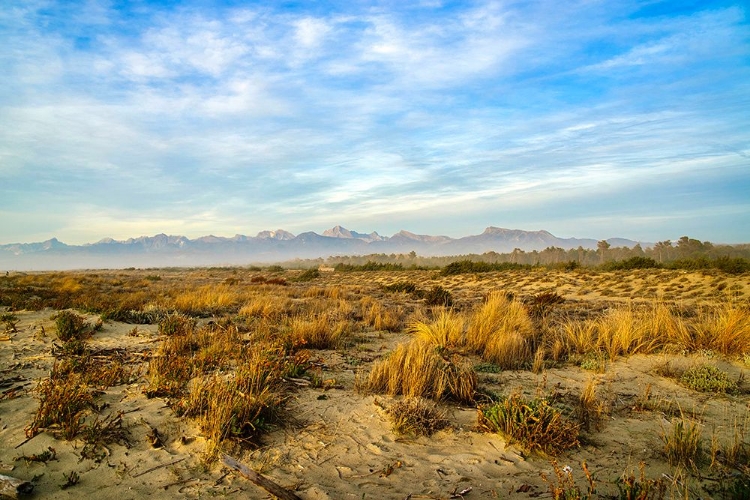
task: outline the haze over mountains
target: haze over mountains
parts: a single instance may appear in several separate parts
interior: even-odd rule
[[[413,251],[422,256],[441,256],[485,253],[492,251],[500,253],[510,252],[517,248],[525,251],[542,250],[549,247],[569,248],[597,248],[597,239],[559,238],[546,231],[529,231],[488,227],[482,234],[456,238],[444,236],[420,235],[403,230],[389,237],[379,235],[377,232],[361,233],[337,225],[321,234],[306,232],[296,235],[284,230],[262,231],[253,237],[238,234],[229,238],[210,235],[194,239],[162,234],[127,239],[122,241],[106,238],[92,244],[68,245],[54,238],[40,243],[23,243],[0,245],[0,268],[19,270],[48,270],[143,267],[230,265],[241,265],[280,262],[296,259],[324,258],[339,255],[362,255],[380,253],[407,253]],[[614,247],[634,247],[638,242],[621,238],[609,238],[608,243]]]

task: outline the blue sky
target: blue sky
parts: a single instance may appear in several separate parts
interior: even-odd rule
[[[619,236],[648,242],[688,236],[718,242],[750,242],[750,8],[745,2],[546,0],[537,1],[415,2],[66,1],[4,0],[0,14],[0,243],[40,241],[55,236],[68,244],[163,233],[189,236],[251,234],[268,229],[320,232],[338,223],[356,231],[390,235],[403,228],[417,233],[459,236],[479,233],[487,226],[551,231],[555,235],[600,238]]]

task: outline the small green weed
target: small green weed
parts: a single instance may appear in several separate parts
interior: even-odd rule
[[[737,382],[730,379],[727,373],[722,371],[714,366],[704,364],[686,370],[680,378],[680,382],[687,387],[700,392],[723,393],[734,393],[738,391],[738,386]]]

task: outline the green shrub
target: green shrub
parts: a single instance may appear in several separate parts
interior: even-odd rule
[[[680,382],[687,387],[701,392],[724,393],[733,393],[737,391],[738,387],[737,383],[729,378],[728,374],[713,366],[709,365],[700,365],[686,370],[680,378]]]
[[[388,292],[401,293],[418,294],[422,292],[417,285],[412,282],[400,282],[384,286],[383,289]]]
[[[305,270],[302,274],[297,277],[295,281],[301,282],[305,282],[310,281],[319,277],[321,272],[316,268],[312,268]]]
[[[481,261],[462,260],[450,263],[441,270],[441,275],[446,276],[470,273],[482,273],[494,271],[501,271],[525,269],[530,269],[532,266],[505,262],[503,263],[492,263]]]
[[[54,315],[57,331],[57,335],[60,340],[64,342],[72,340],[82,340],[86,337],[88,325],[85,318],[71,311],[60,311],[55,317]]]
[[[424,294],[425,301],[428,306],[440,306],[449,307],[453,305],[453,298],[451,292],[438,285],[435,286]]]
[[[553,455],[579,445],[578,439],[579,427],[563,417],[560,411],[550,405],[546,399],[536,399],[527,401],[518,394],[513,394],[500,401],[491,405],[480,408],[478,415],[478,423],[480,427],[492,432],[498,432],[532,451],[536,450]]]
[[[625,260],[606,263],[601,267],[605,270],[622,270],[645,269],[659,268],[662,266],[652,258],[636,256]]]

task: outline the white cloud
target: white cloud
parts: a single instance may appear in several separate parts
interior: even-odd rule
[[[324,42],[326,35],[331,31],[331,27],[324,20],[308,17],[300,19],[292,23],[295,28],[294,38],[296,43],[308,49],[315,48]]]

